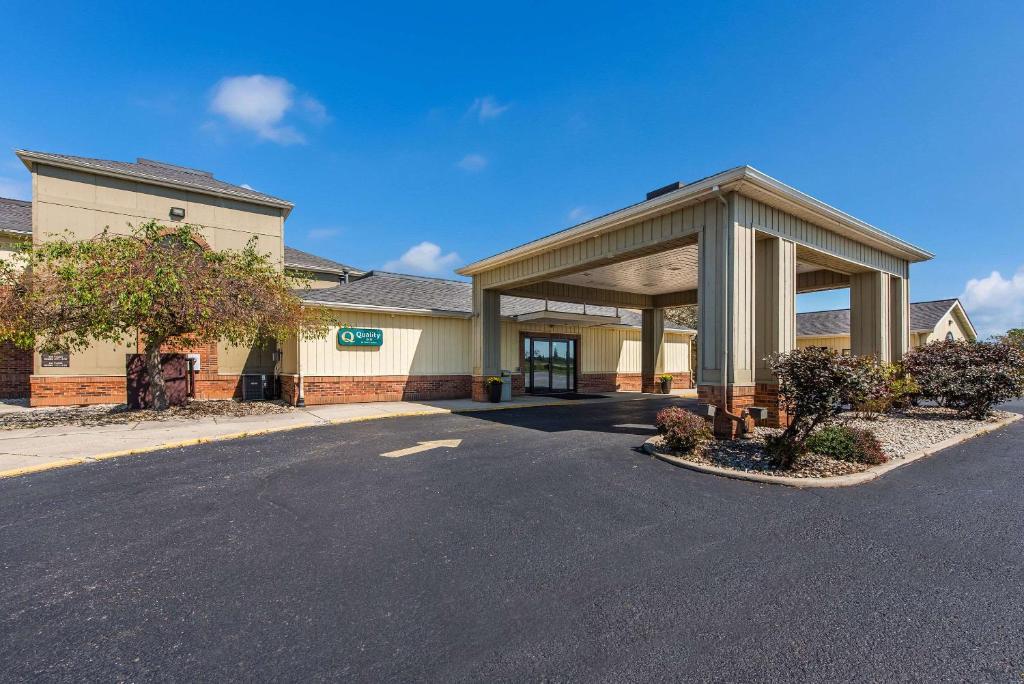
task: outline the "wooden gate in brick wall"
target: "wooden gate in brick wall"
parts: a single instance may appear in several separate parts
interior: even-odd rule
[[[183,354],[161,354],[161,363],[169,404],[172,406],[185,404],[193,392],[193,380],[189,358]],[[127,404],[130,409],[150,408],[152,404],[152,394],[144,354],[128,354],[126,363],[127,387]]]

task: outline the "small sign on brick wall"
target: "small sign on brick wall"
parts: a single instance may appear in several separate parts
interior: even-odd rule
[[[41,367],[47,368],[70,367],[70,354],[67,350],[47,353],[41,353]]]

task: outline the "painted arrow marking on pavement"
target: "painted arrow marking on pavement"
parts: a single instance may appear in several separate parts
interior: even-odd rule
[[[392,458],[396,458],[414,454],[438,448],[455,448],[461,445],[463,439],[452,439],[448,440],[443,440],[423,441],[414,446],[379,454],[383,457]]]

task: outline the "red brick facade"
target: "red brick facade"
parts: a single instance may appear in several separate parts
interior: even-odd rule
[[[578,392],[599,392],[632,391],[638,392],[642,390],[642,381],[640,373],[611,373],[581,373],[578,377]],[[672,372],[673,378],[673,389],[687,389],[692,388],[692,380],[690,372]],[[660,383],[649,389],[654,392],[660,392]]]
[[[758,383],[755,387],[755,392],[754,405],[760,407],[768,408],[768,419],[761,424],[768,427],[785,427],[789,425],[789,420],[782,402],[779,397],[778,383]]]
[[[126,378],[122,376],[54,376],[32,375],[30,379],[31,388],[30,406],[65,406],[95,404],[112,404],[123,403],[127,400],[126,389]]]
[[[428,375],[410,376],[398,375],[394,376],[307,376],[303,378],[303,397],[306,405],[384,401],[421,400],[463,398],[471,396],[471,375]],[[299,399],[294,389],[294,377],[288,380],[289,387],[286,391],[282,381],[282,394],[287,393],[293,403]]]
[[[730,385],[725,387],[718,385],[698,385],[698,398],[703,403],[713,404],[720,409],[715,414],[713,429],[715,436],[721,439],[733,439],[740,433],[739,424],[726,416],[723,409],[727,398],[730,411],[735,414],[741,413],[743,409],[755,406],[755,386]],[[747,428],[753,428],[753,420],[747,420]]]
[[[10,343],[0,343],[0,399],[28,398],[30,391],[30,378],[33,367],[33,350],[19,348]]]

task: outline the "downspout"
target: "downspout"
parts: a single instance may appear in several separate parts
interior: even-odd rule
[[[721,364],[723,395],[723,414],[729,419],[740,424],[740,434],[746,434],[746,423],[743,415],[730,411],[727,387],[729,355],[728,329],[731,310],[731,297],[729,297],[729,272],[728,268],[722,268],[722,287],[726,297],[727,308],[721,317],[722,336],[721,353]],[[732,206],[724,196],[719,185],[713,185],[712,191],[725,209],[727,225],[735,223],[732,210]],[[732,244],[734,238],[730,236],[727,243]]]
[[[305,407],[304,394],[304,383],[302,357],[302,346],[301,329],[296,336],[296,364],[297,386],[297,392],[296,407]]]

